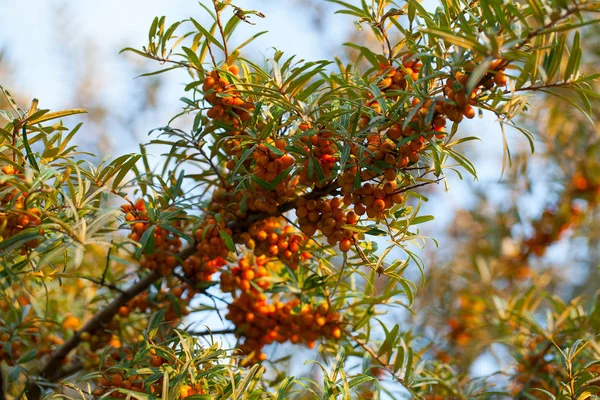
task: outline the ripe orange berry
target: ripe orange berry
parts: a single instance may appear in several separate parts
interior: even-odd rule
[[[230,72],[235,75],[238,75],[239,73],[239,67],[235,65],[233,65],[228,67],[229,72]]]
[[[63,322],[63,328],[73,330],[78,330],[81,324],[80,320],[76,317],[72,316],[68,316]]]
[[[340,328],[338,327],[336,327],[332,329],[332,337],[336,339],[338,339],[340,338],[342,333]]]
[[[160,367],[163,363],[163,359],[159,356],[157,355],[153,355],[150,360],[150,364],[154,367]]]
[[[119,374],[115,374],[111,376],[111,381],[113,386],[120,386],[123,382],[123,377]]]
[[[385,201],[381,199],[376,199],[373,204],[373,208],[377,211],[383,211],[385,208]]]
[[[351,249],[352,245],[352,241],[349,239],[344,239],[340,241],[339,246],[340,251],[344,252],[348,252]]]
[[[502,70],[494,75],[494,83],[499,86],[506,86],[507,84],[507,77],[506,75]]]
[[[247,269],[249,270],[245,270],[242,275],[243,279],[249,281],[253,280],[255,276],[255,272],[253,270]]]

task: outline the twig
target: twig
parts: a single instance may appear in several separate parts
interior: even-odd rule
[[[91,277],[83,276],[77,276],[77,278],[86,280],[103,287],[105,287],[120,293],[124,293],[124,290],[117,287],[116,285],[108,283],[102,282],[105,280],[99,281]]]
[[[224,31],[221,20],[220,15],[220,11],[217,6],[217,1],[213,0],[213,4],[215,11],[216,17],[216,21],[222,37],[224,48],[225,61],[226,60],[227,60],[229,56],[226,37]]]
[[[406,383],[406,381],[395,373],[386,362],[381,359],[373,349],[372,349],[363,341],[354,336],[350,332],[346,331],[344,332],[364,350],[382,367],[395,379],[402,385],[412,394],[414,394],[410,388]]]
[[[6,398],[4,392],[4,381],[2,367],[0,364],[0,400],[5,400]]]
[[[110,246],[108,251],[106,264],[102,276],[100,285],[104,285],[105,280],[106,276],[110,263],[110,258],[112,250],[113,242],[113,241],[111,238]]]
[[[159,57],[150,53],[146,52],[147,55],[152,59],[161,63],[170,63],[178,65],[190,69],[194,69],[198,71],[203,71],[202,69],[190,64],[180,61],[173,60]]]
[[[555,82],[557,83],[539,85],[525,86],[514,90],[515,91],[513,92],[524,91],[532,91],[553,88],[560,88],[570,86],[575,84],[577,82],[571,81],[567,81],[563,82]],[[512,94],[513,90],[506,90],[502,93],[507,94]]]
[[[218,335],[235,334],[236,332],[237,331],[233,328],[229,328],[227,329],[216,330],[196,331],[188,331],[187,333],[193,336],[207,336]]]
[[[217,176],[223,185],[225,187],[229,186],[226,180],[222,175],[218,169],[211,160],[202,149],[200,145],[199,146],[198,144],[197,149],[201,155],[205,158],[210,167]]]

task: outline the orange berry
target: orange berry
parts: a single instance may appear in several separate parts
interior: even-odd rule
[[[252,270],[245,270],[242,275],[243,279],[248,280],[248,281],[253,280],[255,276],[255,272]]]
[[[381,199],[376,199],[373,204],[373,208],[377,211],[383,211],[385,208],[385,201]]]
[[[123,377],[119,374],[115,374],[111,376],[111,381],[113,386],[120,386],[123,382]]]
[[[157,355],[153,355],[150,360],[150,364],[154,367],[160,367],[163,363],[163,359],[159,356]]]
[[[349,239],[344,239],[340,241],[339,246],[340,251],[344,252],[348,252],[351,249],[352,245],[352,241]]]

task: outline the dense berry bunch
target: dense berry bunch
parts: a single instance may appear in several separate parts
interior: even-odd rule
[[[300,301],[296,299],[285,302],[274,299],[274,303],[269,303],[264,295],[247,293],[243,293],[229,305],[229,312],[226,318],[232,321],[236,326],[236,333],[244,338],[244,342],[239,349],[248,357],[248,362],[256,362],[266,360],[266,355],[261,351],[264,346],[275,342],[282,343],[288,341],[294,344],[303,343],[312,349],[319,338],[328,339],[339,339],[342,334],[338,313],[331,312],[327,303],[323,303],[316,308],[308,304],[301,305]]]
[[[305,246],[307,241],[307,237],[301,233],[296,231],[293,227],[288,225],[282,226],[278,218],[270,217],[251,226],[247,232],[243,232],[239,237],[239,241],[249,249],[253,251],[256,256],[264,256],[276,257],[293,269],[296,269],[303,259],[310,258],[310,253],[300,251]]]
[[[230,237],[232,232],[226,225],[224,221],[218,221],[213,215],[208,215],[198,228],[194,232],[194,237],[196,241],[196,247],[197,253],[206,259],[214,259],[219,257],[226,258],[228,255],[230,250],[225,241],[224,237]]]
[[[268,261],[265,256],[259,256],[253,258],[243,258],[239,260],[238,265],[233,267],[230,271],[223,271],[220,276],[221,282],[221,291],[233,293],[238,289],[244,292],[249,292],[258,288],[264,290],[271,286],[271,282],[265,278],[270,276],[269,272],[267,268],[272,267],[272,263]]]
[[[505,65],[503,60],[494,60],[490,66],[489,72],[476,84],[471,92],[467,94],[467,86],[470,76],[470,72],[464,73],[460,72],[456,72],[453,77],[447,79],[443,89],[448,101],[442,103],[442,110],[450,120],[457,123],[462,121],[463,116],[470,119],[475,116],[475,111],[473,107],[476,103],[476,100],[482,90],[491,90],[495,85],[504,86],[507,84],[507,78],[504,72]],[[468,69],[473,70],[475,65],[471,65]]]
[[[341,199],[337,197],[325,200],[321,199],[317,200],[307,200],[301,196],[296,203],[296,213],[301,230],[309,237],[313,237],[317,230],[327,237],[328,244],[332,245],[339,244],[339,249],[344,252],[349,251],[353,244],[357,243],[357,236],[355,232],[345,227],[347,225],[355,225],[358,221],[358,215],[353,211],[347,211],[342,208],[343,204]]]
[[[298,164],[302,165],[298,173],[300,185],[308,186],[324,187],[332,178],[335,166],[339,159],[336,153],[335,139],[333,133],[324,129],[320,129],[314,134],[300,136],[298,147],[303,150],[303,154],[299,156]],[[305,123],[299,125],[300,131],[309,129],[309,125]]]
[[[299,181],[298,177],[290,174],[294,161],[292,156],[284,152],[285,144],[284,140],[277,140],[268,146],[264,144],[258,145],[254,151],[252,156],[254,161],[252,171],[253,175],[252,188],[247,194],[247,206],[249,210],[270,213],[276,213],[278,205],[286,202],[295,197],[295,188]],[[274,185],[274,189],[270,189],[270,185]]]
[[[9,180],[0,184],[0,241],[5,240],[28,228],[34,228],[42,223],[42,213],[40,209],[36,207],[28,207],[27,202],[28,198],[28,194],[22,191]],[[15,179],[24,180],[22,172],[17,170],[11,165],[6,165],[1,170],[4,176],[11,176]],[[30,240],[22,250],[24,252],[37,246],[37,240]],[[39,230],[39,235],[43,234],[43,230]]]
[[[404,196],[397,191],[397,185],[395,180],[375,185],[371,183],[366,183],[357,190],[353,191],[344,190],[342,186],[342,193],[350,192],[352,194],[345,194],[343,201],[347,205],[354,204],[354,213],[358,216],[366,215],[370,218],[377,218],[382,216],[384,212],[392,207],[396,204],[400,204],[404,202]],[[349,188],[346,184],[345,188]]]
[[[144,268],[158,271],[164,276],[168,276],[172,274],[174,269],[178,264],[177,255],[182,246],[182,242],[180,238],[170,230],[158,226],[154,226],[153,237],[154,242],[153,251],[144,253],[140,261],[140,265]],[[122,211],[126,213],[125,220],[131,224],[131,233],[128,237],[138,243],[146,231],[152,226],[148,221],[148,216],[145,203],[142,199],[137,199],[134,205],[130,204],[126,204],[121,206]],[[180,223],[175,223],[175,228],[181,228]]]
[[[402,56],[401,65],[396,68],[389,64],[380,64],[380,70],[375,76],[379,78],[378,82],[378,86],[382,92],[405,90],[409,87],[409,82],[413,83],[418,80],[420,71],[423,66],[419,59],[409,54]]]
[[[223,123],[237,127],[252,118],[248,111],[253,109],[253,104],[244,100],[235,87],[235,80],[238,76],[240,69],[236,66],[225,66],[220,70],[212,70],[205,78],[202,88],[205,95],[205,100],[213,106],[207,111],[207,117]]]

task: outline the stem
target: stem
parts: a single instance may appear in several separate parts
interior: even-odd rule
[[[553,88],[562,88],[570,86],[576,83],[572,81],[566,81],[564,82],[558,82],[550,84],[535,85],[522,87],[514,90],[514,92],[523,91],[533,91],[546,89]],[[506,90],[502,93],[509,94],[513,92],[510,90]]]
[[[112,239],[110,245],[108,252],[105,268],[102,275],[101,282],[101,283],[99,284],[104,285],[107,272],[109,268],[110,262],[110,258],[112,250],[113,243]]]
[[[16,144],[18,132],[20,128],[20,123],[16,125],[15,125],[13,129],[12,136],[12,154],[13,162],[17,163],[16,162]]]
[[[233,328],[228,328],[230,329],[213,330],[199,331],[190,331],[186,332],[190,335],[197,336],[205,336],[220,335],[233,334],[237,331]]]
[[[221,12],[218,9],[216,0],[213,0],[213,5],[215,10],[216,16],[216,21],[223,41],[224,49],[225,60],[229,59],[229,54],[228,50],[226,37],[224,31],[221,20],[220,15]]]
[[[148,53],[146,53],[147,56],[152,59],[161,63],[170,63],[178,65],[190,69],[194,69],[198,71],[202,71],[203,70],[193,65],[184,62],[163,58],[159,57],[155,55]]]
[[[400,377],[391,369],[389,365],[378,356],[376,352],[372,349],[363,341],[354,336],[353,337],[349,331],[344,332],[366,352],[382,367],[395,379],[401,384],[412,394],[414,394],[412,390],[408,387],[404,379]]]
[[[0,364],[0,400],[6,400],[5,394],[4,393],[4,379],[3,374],[2,367]]]

